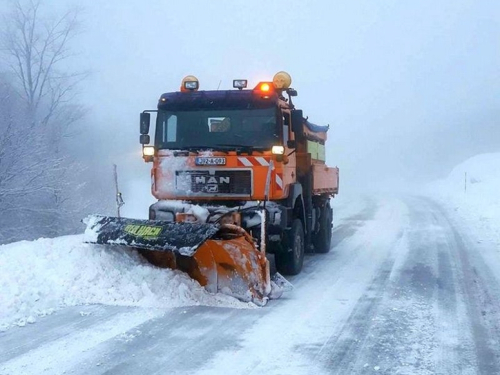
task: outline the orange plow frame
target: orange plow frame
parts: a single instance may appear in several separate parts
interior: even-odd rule
[[[141,254],[152,264],[159,267],[177,269],[188,273],[190,277],[196,280],[210,292],[215,293],[220,292],[227,295],[233,296],[243,301],[250,301],[260,305],[265,305],[271,292],[271,285],[269,263],[265,254],[265,249],[258,249],[250,235],[242,228],[236,225],[224,224],[214,238],[206,240],[196,251],[192,257],[184,256],[176,252],[168,252],[145,250],[140,250]]]

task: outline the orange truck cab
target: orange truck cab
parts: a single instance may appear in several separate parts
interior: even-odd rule
[[[144,161],[152,163],[152,194],[159,200],[149,208],[149,218],[153,220],[176,221],[191,216],[193,221],[216,222],[221,213],[233,210],[238,213],[238,224],[254,237],[258,238],[265,224],[267,253],[274,253],[278,271],[285,274],[298,274],[301,270],[305,251],[329,252],[332,231],[332,211],[329,200],[338,193],[339,169],[326,166],[325,145],[328,127],[311,124],[291,102],[297,92],[289,87],[291,80],[285,72],[279,72],[273,82],[261,82],[253,89],[246,89],[246,80],[233,80],[234,90],[200,91],[198,79],[190,75],[183,80],[180,92],[165,93],[160,96],[157,109],[141,112],[140,130]],[[153,145],[149,145],[150,112],[157,113]],[[266,219],[257,214],[255,207],[265,208]]]

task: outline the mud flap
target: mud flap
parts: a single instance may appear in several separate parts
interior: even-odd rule
[[[92,215],[83,220],[87,227],[84,237],[84,242],[99,244],[122,245],[141,249],[161,251],[174,251],[187,256],[192,256],[201,245],[208,239],[214,236],[219,229],[218,225],[202,223],[193,223],[185,222],[175,223],[163,221],[143,220]]]

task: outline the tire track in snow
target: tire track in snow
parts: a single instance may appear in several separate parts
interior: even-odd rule
[[[456,252],[456,243],[449,240],[450,224],[444,220],[443,214],[432,201],[424,200],[428,209],[432,213],[433,223],[443,229],[435,239],[438,247],[437,256],[437,301],[435,310],[436,322],[436,337],[438,346],[435,355],[436,374],[477,374],[477,364],[474,351],[474,341],[472,336],[466,304],[466,297],[463,292],[461,271]]]
[[[460,233],[447,216],[437,205],[436,209],[441,213],[443,222],[450,228],[447,234],[447,240],[453,253],[460,278],[459,285],[464,301],[469,327],[472,336],[475,355],[473,364],[477,374],[500,374],[500,354],[497,350],[500,346],[500,283],[482,257],[481,252],[465,232]]]
[[[368,286],[386,258],[387,253],[398,239],[399,228],[405,220],[405,208],[398,201],[384,201],[375,218],[369,218],[354,236],[326,255],[313,255],[313,259],[319,261],[312,267],[291,280],[296,286],[296,290],[292,295],[293,299],[288,300],[284,298],[276,301],[271,312],[258,321],[258,326],[245,334],[239,350],[242,361],[236,367],[228,366],[234,374],[255,374],[260,373],[283,374],[313,374],[331,373],[331,369],[326,369],[319,363],[313,359],[329,339],[335,336],[344,325],[353,308]],[[227,362],[224,353],[219,353],[201,374],[216,374],[215,368],[222,369]],[[375,237],[383,226],[390,228],[383,235]],[[273,338],[271,343],[263,341],[259,338],[268,336]],[[262,359],[250,371],[246,370],[258,359]]]
[[[467,342],[472,340],[463,335],[460,339],[466,348],[458,346],[459,329],[453,325],[465,316],[458,309],[455,270],[451,260],[450,245],[444,239],[449,226],[443,225],[441,216],[422,199],[405,199],[410,209],[410,225],[407,232],[408,250],[406,254],[400,254],[399,266],[395,266],[391,281],[384,286],[383,297],[378,302],[378,310],[375,318],[369,315],[364,318],[373,322],[359,335],[363,337],[359,344],[352,347],[351,361],[337,373],[344,371],[359,374],[370,374],[375,370],[382,374],[443,374],[466,373],[468,359]],[[461,323],[467,325],[467,321]]]
[[[137,326],[100,344],[92,349],[93,355],[92,359],[86,363],[75,366],[70,372],[75,375],[82,374],[162,374],[191,373],[203,365],[206,359],[214,352],[238,346],[238,336],[248,327],[254,324],[261,316],[260,309],[242,311],[228,308],[213,308],[202,306],[173,309],[162,316]],[[239,326],[226,323],[231,321],[239,321]]]
[[[420,199],[404,198],[410,212],[410,222],[405,235],[407,239],[407,254],[401,254],[399,264],[394,270],[392,278],[386,289],[379,313],[370,333],[370,339],[358,361],[357,374],[371,374],[375,367],[380,374],[437,374],[436,357],[445,358],[439,354],[440,348],[437,328],[443,320],[439,318],[438,280],[439,276],[438,257],[440,246],[438,239],[441,235],[442,229],[427,206]],[[440,269],[446,273],[445,277],[447,281],[450,271],[444,263]],[[451,311],[456,315],[454,306],[450,306]],[[448,363],[441,363],[440,367],[446,367]],[[454,373],[445,371],[446,374]]]
[[[71,334],[46,343],[20,356],[14,358],[4,363],[0,364],[0,375],[33,374],[61,374],[65,373],[77,364],[80,364],[86,360],[88,356],[87,350],[95,347],[100,343],[110,339],[128,330],[156,317],[163,315],[166,311],[137,309],[132,309],[134,310],[114,316],[100,324],[94,325],[87,329],[76,331]]]
[[[464,234],[459,232],[437,205],[427,199],[411,198],[406,200],[410,209],[410,226],[404,235],[408,243],[408,249],[394,252],[395,260],[390,256],[384,263],[369,289],[359,301],[341,331],[331,337],[316,359],[323,362],[329,373],[346,374],[372,374],[376,372],[382,374],[500,374],[498,347],[500,343],[500,285],[475,246]]]
[[[0,350],[0,368],[2,363],[29,352],[47,343],[68,337],[78,331],[84,330],[103,323],[108,320],[121,313],[130,311],[130,308],[118,306],[106,306],[94,305],[92,306],[83,306],[69,307],[63,310],[55,312],[51,315],[43,317],[39,317],[36,324],[25,327],[14,327],[4,332],[0,332],[0,341],[2,344],[2,350]]]
[[[376,316],[385,291],[396,259],[390,254],[387,259],[383,262],[378,272],[364,294],[359,299],[348,319],[344,322],[341,330],[326,341],[316,355],[315,360],[321,362],[323,367],[327,369],[328,373],[337,374],[350,374],[357,368],[361,357],[360,354],[369,339],[369,332]],[[401,231],[395,244],[401,243],[404,239]]]

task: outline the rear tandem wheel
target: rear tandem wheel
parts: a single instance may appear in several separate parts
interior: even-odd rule
[[[329,253],[331,245],[332,229],[332,210],[329,203],[326,203],[324,207],[322,208],[319,220],[320,228],[317,234],[313,236],[313,242],[316,253]]]

